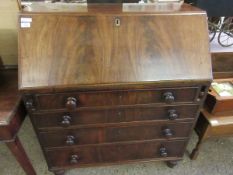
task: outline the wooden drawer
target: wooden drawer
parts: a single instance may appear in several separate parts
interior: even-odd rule
[[[119,123],[137,121],[162,121],[175,120],[179,121],[185,119],[191,120],[195,117],[198,110],[199,105],[189,104],[191,105],[169,106],[162,106],[158,107],[150,106],[142,106],[122,108],[114,108],[102,109],[98,108],[85,110],[80,110],[73,112],[55,112],[40,114],[32,114],[33,119],[36,124],[37,128],[42,129],[49,129],[66,127],[70,128],[75,127],[82,127],[85,125],[99,125],[104,124]]]
[[[76,110],[77,108],[86,107],[112,106],[125,105],[145,104],[160,103],[167,103],[169,104],[177,102],[194,102],[198,91],[198,87],[187,87],[185,88],[171,88],[142,90],[108,91],[89,92],[71,93],[50,94],[36,95],[36,109],[39,110],[65,109],[72,110]]]
[[[165,139],[184,138],[188,137],[193,124],[184,122],[185,123],[170,123],[160,124],[162,123],[154,124],[141,125],[129,126],[108,127],[90,128],[80,129],[60,130],[51,132],[43,132],[39,133],[41,142],[45,147],[59,147],[75,145],[97,144],[106,143],[118,142],[127,141],[150,140],[155,139]]]
[[[165,159],[169,160],[170,159],[181,158],[183,155],[186,143],[186,141],[162,142],[152,142],[141,142],[128,144],[112,145],[113,144],[101,146],[99,145],[80,148],[74,147],[66,149],[59,149],[47,151],[45,153],[51,167],[56,168],[76,166],[78,167],[92,165],[96,164],[113,163],[136,161],[154,159]]]
[[[207,97],[205,101],[205,106],[209,113],[210,112],[212,114],[216,115],[216,114],[224,112],[228,112],[233,111],[233,96],[221,96],[216,92],[212,86],[211,86],[207,95]],[[232,85],[233,85],[233,79],[217,79],[219,80],[214,80],[214,82],[219,83],[228,83]]]

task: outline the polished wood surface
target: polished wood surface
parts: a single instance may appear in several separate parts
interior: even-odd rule
[[[52,94],[46,95],[48,94],[37,95],[35,98],[35,102],[38,110],[59,109],[68,109],[75,110],[80,108],[89,107],[112,106],[129,105],[152,104],[156,103],[161,104],[168,104],[194,102],[197,100],[199,91],[199,87],[184,87],[182,88],[173,88],[151,89],[125,90],[126,91],[98,91],[74,93],[75,92],[69,93]],[[169,102],[169,98],[175,98],[170,101]],[[72,102],[74,104],[68,104]]]
[[[211,53],[213,69],[213,75],[215,79],[216,79],[233,78],[233,52],[221,52],[219,53]]]
[[[22,12],[19,16],[19,89],[23,93],[24,102],[29,113],[50,170],[57,174],[63,174],[65,169],[70,168],[142,161],[159,160],[166,161],[169,167],[174,167],[178,160],[182,159],[190,134],[206,96],[212,77],[206,17],[205,13],[185,4],[179,11],[174,12],[145,11],[123,12],[119,4],[98,4],[88,6],[88,12],[63,13],[59,12]],[[21,27],[21,20],[31,20],[28,28]]]
[[[50,150],[54,153],[59,148],[63,158],[78,162],[76,153],[73,157],[66,153],[65,149],[73,149],[74,145],[81,152],[91,145],[99,146],[109,144],[115,147],[116,144],[130,144],[141,141],[141,142],[150,141],[161,145],[163,141],[168,140],[172,141],[180,150],[182,148],[174,142],[177,140],[183,140],[185,146],[192,130],[191,129],[199,111],[200,106],[203,102],[208,88],[207,84],[197,87],[189,87],[187,92],[187,87],[182,87],[176,88],[173,92],[174,96],[169,93],[159,93],[162,102],[151,104],[149,99],[154,99],[147,95],[151,94],[151,90],[146,89],[141,91],[132,90],[126,93],[126,97],[123,104],[121,100],[117,100],[113,103],[109,102],[113,99],[109,97],[115,96],[115,91],[106,92],[111,96],[105,96],[103,92],[98,93],[103,97],[96,100],[92,93],[99,94],[96,92],[79,92],[82,93],[91,93],[91,101],[84,106],[78,107],[77,92],[71,92],[62,100],[58,100],[67,93],[55,94],[25,94],[25,103],[29,111],[34,127],[35,128],[41,145],[44,150]],[[80,167],[79,163],[73,165],[69,165],[65,163],[61,165],[60,157],[55,156],[57,153],[51,154],[46,151],[44,153],[48,162],[50,170],[55,172],[58,170],[74,167]],[[182,157],[161,157],[155,156],[153,159],[168,161],[168,166],[173,167],[176,161]],[[181,96],[186,99],[184,95],[186,91],[189,98],[194,99],[189,102],[185,101],[182,103],[175,102],[177,95],[176,91],[182,91]],[[106,162],[92,162],[90,163],[81,161],[81,166],[103,165]],[[63,101],[63,108],[53,108],[53,103],[60,104],[60,101]],[[169,147],[165,151],[160,154],[166,155],[173,149]],[[123,160],[120,162],[135,162],[137,158],[130,160]],[[139,99],[146,100],[143,104],[137,104]],[[57,163],[51,163],[49,159],[54,159]],[[128,99],[128,95],[133,92],[134,95]],[[44,100],[37,103],[42,95]],[[41,108],[41,107],[51,105],[51,108]],[[114,160],[109,160],[109,164],[114,164]],[[133,150],[131,155],[136,154],[136,150]],[[51,96],[56,98],[52,100],[49,100]],[[121,95],[123,91],[116,91]],[[120,99],[124,99],[124,96],[120,95]],[[168,100],[166,104],[164,98]],[[139,158],[143,162],[143,157]],[[161,89],[155,89],[159,92]],[[147,110],[149,107],[152,111]],[[107,102],[102,103],[102,100]],[[146,118],[143,120],[143,116]],[[107,155],[109,150],[107,149]],[[114,119],[114,114],[116,119]]]
[[[233,84],[233,52],[221,52],[217,53],[211,53],[213,68],[213,74],[216,82],[232,82]],[[219,115],[215,113],[220,113],[220,116],[222,112],[226,113],[225,112],[233,110],[233,101],[232,97],[221,97],[212,89],[211,88],[209,94],[207,97],[205,105],[206,105],[206,109],[210,112],[217,115]]]
[[[207,119],[211,125],[212,126],[217,126],[215,127],[222,125],[226,125],[233,124],[233,113],[231,110],[230,112],[226,112],[220,113],[216,115],[212,115],[206,112],[205,114],[207,117]]]
[[[21,97],[18,92],[17,87],[17,70],[15,69],[0,69],[0,143],[5,143],[19,163],[24,170],[27,175],[36,175],[35,171],[32,166],[30,161],[22,146],[21,142],[17,136],[17,134],[27,113],[23,103]]]
[[[182,121],[186,120],[190,121],[194,120],[195,117],[199,107],[200,106],[191,104],[187,105],[176,106],[172,105],[168,106],[157,106],[153,105],[139,106],[135,108],[135,106],[129,107],[105,108],[98,108],[90,109],[92,108],[70,112],[55,112],[37,113],[32,115],[32,118],[36,124],[39,130],[45,130],[69,128],[80,128],[97,126],[112,125],[123,123],[134,122],[146,122],[150,123],[151,122],[162,121],[166,122],[175,120],[176,121]]]
[[[127,162],[141,160],[149,160],[157,158],[168,160],[168,159],[172,160],[179,159],[183,154],[183,150],[185,146],[185,141],[176,141],[174,142],[142,142],[127,144],[112,145],[98,146],[87,146],[81,149],[74,147],[66,149],[62,149],[50,150],[47,151],[48,157],[50,163],[53,167],[54,170],[60,167],[66,168],[86,166],[91,166],[94,164],[104,164],[122,162]]]
[[[210,87],[205,103],[206,108],[210,113],[215,114],[223,112],[232,111],[233,111],[233,96],[221,96],[211,87]],[[233,78],[230,78],[226,79],[215,79],[214,81],[219,83],[224,82],[228,82],[233,84]]]
[[[144,124],[139,124],[134,126],[126,125],[128,126],[105,127],[101,127],[95,128],[95,127],[84,129],[67,129],[59,131],[40,132],[40,136],[42,144],[46,147],[65,147],[73,145],[81,146],[91,144],[99,144],[119,142],[135,141],[144,140],[163,140],[180,138],[187,139],[190,133],[190,129],[193,123],[180,122],[176,124],[172,123],[168,123]]]
[[[181,82],[195,80],[208,80],[212,79],[209,49],[207,30],[206,15],[202,12],[193,12],[194,14],[188,12],[169,14],[159,14],[155,13],[130,15],[105,12],[109,15],[100,15],[105,11],[101,11],[102,5],[95,6],[95,16],[90,11],[86,14],[80,14],[76,13],[67,15],[58,14],[28,13],[21,13],[20,18],[25,17],[32,18],[31,28],[19,28],[19,63],[20,67],[19,76],[20,81],[19,86],[20,90],[32,90],[51,89],[56,90],[60,88],[78,88],[101,85],[103,87],[119,85],[136,84],[152,84],[157,82],[176,81]],[[119,27],[115,26],[115,20],[119,18],[121,22]]]

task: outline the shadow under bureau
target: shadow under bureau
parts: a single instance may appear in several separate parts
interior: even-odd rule
[[[149,11],[141,11],[125,12],[120,4],[92,4],[87,7],[87,11],[69,13],[61,12],[42,12],[35,10],[21,12],[19,16],[19,88],[23,95],[25,103],[42,148],[50,170],[57,174],[64,174],[65,169],[101,165],[157,160],[166,161],[169,167],[173,167],[182,158],[191,133],[212,78],[206,17],[204,12],[185,4],[178,10],[173,12]],[[31,24],[25,28],[24,22]]]

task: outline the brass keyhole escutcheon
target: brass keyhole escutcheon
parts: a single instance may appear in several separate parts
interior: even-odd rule
[[[115,18],[115,19],[114,23],[115,27],[119,27],[121,24],[120,18]]]

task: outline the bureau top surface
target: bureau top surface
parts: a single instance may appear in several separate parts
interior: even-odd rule
[[[67,14],[57,13],[26,13],[22,12],[19,16],[19,90],[36,90],[53,88],[53,89],[66,87],[75,88],[89,86],[99,86],[135,84],[160,83],[164,81],[169,82],[177,81],[182,82],[201,80],[210,80],[212,77],[206,17],[205,13],[195,10],[191,13],[189,12],[169,14],[171,13],[130,14],[105,12],[105,14],[91,13],[87,15],[78,13],[71,13]],[[97,12],[100,7],[92,6]]]
[[[171,3],[173,2],[151,3],[146,3],[142,4],[136,3],[99,3],[101,4],[95,3],[51,3],[37,2],[33,2],[23,6],[22,12],[25,13],[70,13],[91,14],[130,14],[137,13],[141,14],[146,13],[144,14],[163,13],[191,13],[189,14],[196,13],[202,13],[204,12],[197,8],[187,4],[182,4],[181,2]]]

